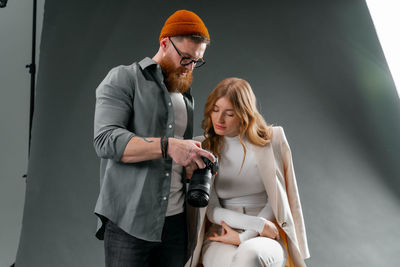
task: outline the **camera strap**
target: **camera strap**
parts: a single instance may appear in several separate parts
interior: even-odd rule
[[[195,229],[195,236],[193,242],[192,242],[190,250],[191,250],[191,254],[190,259],[191,257],[190,263],[190,267],[192,267],[193,256],[194,252],[197,242],[198,237],[199,217],[199,208],[196,208],[196,212]]]

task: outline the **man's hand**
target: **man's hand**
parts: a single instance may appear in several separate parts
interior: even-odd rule
[[[192,163],[187,166],[185,168],[186,177],[189,179],[193,176],[194,171],[199,168],[196,163]]]
[[[210,240],[225,243],[225,244],[240,245],[241,241],[240,240],[239,233],[230,227],[223,221],[221,223],[222,228],[222,232],[220,236],[216,233],[214,233],[214,236],[207,238]]]
[[[168,155],[178,164],[186,167],[186,174],[189,179],[191,177],[195,169],[200,168],[204,168],[205,164],[201,158],[202,156],[207,158],[214,163],[215,159],[213,154],[201,148],[201,143],[197,141],[191,140],[184,140],[173,138],[169,138],[168,143]]]
[[[260,233],[260,236],[265,237],[267,237],[273,239],[280,240],[279,230],[278,229],[276,225],[272,222],[268,220],[266,220],[262,233]]]

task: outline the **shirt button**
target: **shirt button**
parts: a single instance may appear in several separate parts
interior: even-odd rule
[[[163,197],[163,200],[167,200],[167,197]]]
[[[172,125],[171,124],[167,127],[172,128]]]
[[[282,227],[286,227],[287,225],[286,221],[285,223],[284,221],[281,225]]]
[[[171,106],[172,104],[173,103],[169,102],[168,105]]]
[[[169,175],[168,171],[165,175],[168,177]]]

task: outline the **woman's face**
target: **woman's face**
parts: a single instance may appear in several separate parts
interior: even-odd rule
[[[234,112],[232,104],[227,97],[220,97],[216,102],[212,110],[211,114],[211,118],[214,130],[217,135],[232,137],[237,136],[239,132],[239,128],[240,122],[238,116]]]

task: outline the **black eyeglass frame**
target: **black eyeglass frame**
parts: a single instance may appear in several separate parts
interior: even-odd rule
[[[198,68],[202,66],[206,63],[204,59],[202,58],[197,59],[199,60],[195,60],[190,57],[186,57],[181,54],[181,53],[177,48],[172,40],[168,36],[168,38],[172,44],[178,54],[181,58],[180,63],[182,66],[186,66],[191,64],[194,63],[194,68]],[[191,60],[187,63],[182,63],[186,60]]]

